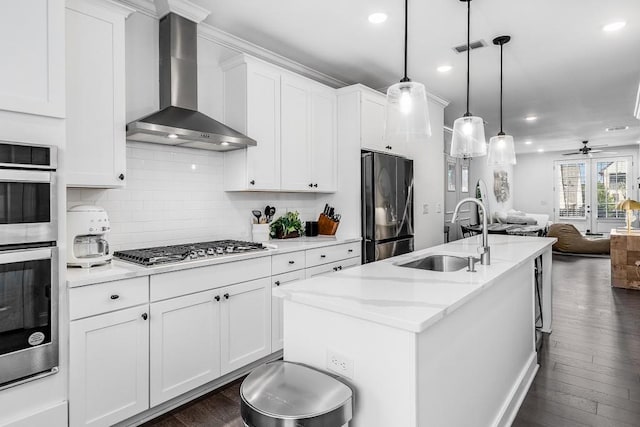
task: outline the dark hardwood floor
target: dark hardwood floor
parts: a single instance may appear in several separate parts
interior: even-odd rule
[[[580,426],[617,427],[640,426],[640,292],[610,288],[609,258],[586,258],[554,255],[553,333],[545,338],[539,357],[540,369],[513,425],[519,427],[569,427]],[[239,380],[222,389],[208,394],[146,424],[147,427],[184,427],[188,426],[227,427],[242,427],[239,411]]]

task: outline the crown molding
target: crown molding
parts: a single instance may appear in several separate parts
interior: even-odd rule
[[[155,0],[157,15],[160,18],[169,13],[175,13],[196,23],[199,24],[212,12],[195,4],[187,0]]]
[[[121,3],[134,9],[138,12],[153,18],[158,18],[155,4],[153,0],[117,0]]]
[[[347,83],[299,63],[267,49],[233,35],[206,23],[203,23],[198,26],[198,35],[206,39],[233,50],[250,55],[268,62],[325,84],[334,88],[346,86]]]
[[[109,11],[124,16],[125,18],[136,11],[136,9],[129,6],[118,1],[109,0],[105,1],[91,0],[66,0],[66,7],[76,10],[82,10],[82,7],[91,7]]]

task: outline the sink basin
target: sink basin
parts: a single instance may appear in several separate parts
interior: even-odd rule
[[[404,267],[443,272],[451,272],[460,270],[468,266],[468,262],[467,258],[449,255],[432,255],[403,264],[398,264],[399,266]]]

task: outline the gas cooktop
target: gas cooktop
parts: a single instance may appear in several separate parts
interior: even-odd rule
[[[151,266],[168,263],[201,259],[214,258],[227,255],[264,250],[267,249],[260,243],[232,240],[222,240],[216,241],[158,247],[121,251],[114,252],[114,256],[122,260],[146,266]]]

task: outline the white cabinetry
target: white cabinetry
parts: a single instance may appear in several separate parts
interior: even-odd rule
[[[333,89],[311,80],[245,55],[241,55],[224,63],[225,123],[257,140],[257,146],[225,153],[224,187],[226,191],[264,190],[283,191],[336,192],[337,178],[336,96]]]
[[[406,147],[401,143],[387,144],[384,139],[385,122],[386,96],[379,92],[362,85],[356,85],[343,89],[343,92],[352,91],[357,95],[352,99],[358,104],[359,108],[352,111],[359,111],[359,114],[354,117],[342,118],[350,122],[356,127],[359,122],[360,132],[360,144],[362,149],[371,150],[404,156],[406,155]]]
[[[3,2],[0,18],[0,47],[3,54],[3,62],[0,68],[0,109],[5,110],[61,118],[65,116],[64,91],[64,0],[22,0],[18,1]]]
[[[150,401],[152,407],[181,394],[215,379],[220,376],[220,293],[216,291],[207,291],[151,304],[150,371]]]
[[[128,418],[149,408],[149,340],[148,305],[144,304],[70,322],[70,369],[69,380],[70,426],[109,426]],[[101,285],[95,285],[96,289],[91,297],[87,294],[69,294],[72,305],[95,305],[95,297],[102,294]],[[124,289],[131,281],[120,281]],[[132,299],[131,303],[138,302]]]
[[[225,374],[242,367],[271,353],[271,284],[269,278],[264,278],[227,287],[220,290],[223,299],[221,307],[221,373]]]
[[[272,67],[259,61],[239,61],[225,64],[224,83],[224,103],[225,123],[235,129],[246,134],[258,142],[257,146],[225,153],[224,174],[224,186],[226,191],[257,190],[278,190],[280,186],[280,73]]]
[[[67,185],[74,187],[96,187],[105,188],[120,187],[124,185],[126,168],[125,101],[125,18],[134,10],[108,0],[67,0],[66,21],[66,56],[67,148],[66,153]]]
[[[283,349],[283,332],[282,299],[276,297],[272,297],[272,303],[271,307],[272,313],[272,323],[271,327],[272,341],[272,352],[273,352]],[[272,289],[281,286],[300,280],[305,279],[305,269],[299,270],[272,276]]]

